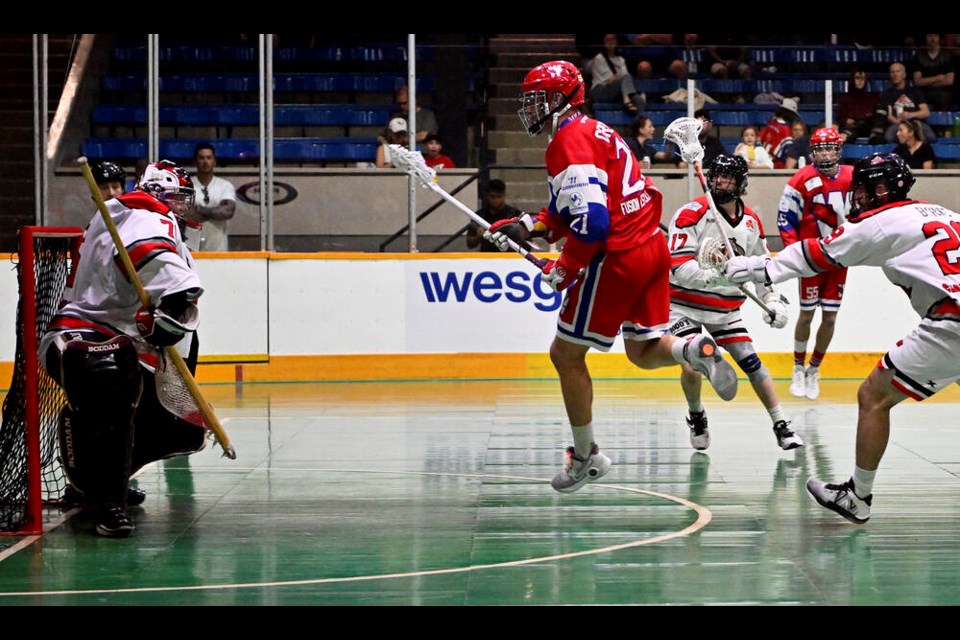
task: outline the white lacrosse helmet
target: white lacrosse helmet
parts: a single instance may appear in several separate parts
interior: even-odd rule
[[[154,163],[148,164],[138,182],[136,189],[148,193],[157,199],[166,203],[177,217],[181,217],[193,209],[195,197],[194,185],[192,179],[187,171],[169,160],[162,160]]]

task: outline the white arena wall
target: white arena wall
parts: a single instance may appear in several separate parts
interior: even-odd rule
[[[561,297],[543,286],[534,266],[514,255],[440,254],[250,254],[198,254],[198,267],[206,290],[200,303],[201,382],[271,380],[410,379],[549,377],[554,374],[545,354],[552,338]],[[879,270],[863,267],[851,269],[831,353],[824,365],[824,377],[862,377],[883,353],[914,326],[917,320],[902,292],[888,283]],[[791,324],[778,331],[763,324],[759,308],[748,300],[743,311],[758,348],[776,377],[789,377],[793,322],[798,311],[796,283],[789,283],[779,288],[790,299]],[[15,350],[14,303],[18,295],[12,256],[6,256],[8,267],[0,278],[0,294],[8,303],[6,313],[0,315],[0,361],[6,365],[0,387],[6,387]],[[620,340],[611,354],[591,356],[598,362],[597,377],[671,377],[676,371],[641,372],[627,365]]]

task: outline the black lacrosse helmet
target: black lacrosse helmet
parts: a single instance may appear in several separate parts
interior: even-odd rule
[[[855,213],[870,210],[892,202],[907,200],[907,196],[915,181],[912,171],[904,159],[898,155],[890,152],[875,152],[858,161],[852,174],[853,208]]]
[[[97,185],[103,185],[115,182],[125,186],[126,173],[120,166],[113,162],[109,161],[102,161],[91,166],[91,172]]]
[[[739,198],[746,194],[748,167],[744,157],[721,154],[714,159],[709,168],[707,174],[708,183],[713,200],[718,204],[725,204],[736,198]],[[722,175],[732,177],[735,181],[735,186],[731,189],[717,190],[716,185],[716,178]]]

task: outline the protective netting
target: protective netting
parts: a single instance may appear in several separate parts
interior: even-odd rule
[[[17,264],[18,275],[28,266],[25,261],[30,260],[33,272],[32,282],[21,277],[16,326],[16,351],[12,381],[2,407],[2,424],[0,428],[0,531],[15,532],[40,525],[31,521],[31,504],[60,501],[66,486],[66,478],[59,455],[57,419],[65,400],[62,391],[46,372],[36,356],[37,344],[58,307],[65,289],[73,260],[73,247],[77,238],[60,234],[49,236],[22,230],[20,260]],[[39,432],[40,452],[39,460],[41,496],[31,496],[28,487],[30,474],[27,441],[28,428]],[[37,389],[29,389],[27,371],[36,369]],[[37,407],[38,425],[27,425],[31,406]],[[35,312],[35,324],[25,327],[25,317],[31,316],[30,310]]]

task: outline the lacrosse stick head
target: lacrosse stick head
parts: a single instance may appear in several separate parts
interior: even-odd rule
[[[700,268],[705,271],[712,271],[719,275],[725,272],[726,266],[729,260],[723,241],[719,238],[715,236],[709,236],[702,241],[698,250],[697,261]]]
[[[704,156],[704,149],[699,139],[704,123],[698,118],[680,117],[669,124],[664,133],[665,138],[676,145],[683,161],[689,164],[701,163]]]
[[[157,352],[157,364],[155,372],[155,382],[157,397],[163,407],[176,416],[196,426],[205,427],[202,411],[190,392],[189,388],[176,368],[169,360],[164,350],[160,348]]]
[[[427,166],[423,157],[420,153],[396,144],[390,144],[391,158],[392,164],[397,168],[417,178],[425,185],[436,182],[437,177],[436,172],[433,168]]]

